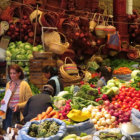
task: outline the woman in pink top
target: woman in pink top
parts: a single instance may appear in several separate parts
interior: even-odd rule
[[[19,123],[23,118],[21,110],[23,110],[25,105],[28,100],[32,95],[32,93],[30,87],[27,82],[23,80],[24,78],[24,74],[21,68],[16,64],[9,66],[8,73],[10,80],[6,85],[6,92],[9,88],[11,90],[12,94],[12,95],[9,102],[8,107],[6,114],[5,119],[3,122],[3,129],[5,130],[9,127],[10,127],[16,123]],[[6,102],[3,100],[2,99],[1,104],[3,104]]]

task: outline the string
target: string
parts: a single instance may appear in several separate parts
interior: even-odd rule
[[[86,17],[90,20],[92,20],[91,15],[95,14],[95,13],[87,11],[83,11],[85,12],[79,10],[75,10],[75,12],[77,12],[78,14],[78,12],[82,14],[86,14],[90,17]],[[125,24],[129,24],[134,25],[132,24],[136,25],[140,25],[140,23],[132,23],[120,21],[113,21],[114,23]],[[9,0],[12,2],[10,3],[15,3],[29,7],[34,9],[37,7],[29,5],[22,3],[14,1]],[[49,10],[38,7],[40,8],[38,9],[44,12],[55,12],[50,10]],[[71,11],[62,8],[51,6],[52,7],[57,8],[59,10],[69,12]],[[108,17],[112,16],[113,15],[108,15],[97,13],[96,14],[107,18]],[[69,16],[69,17],[73,16],[71,17],[80,17],[78,16],[77,16],[70,14],[65,13],[65,15]],[[98,20],[101,21],[103,20]]]

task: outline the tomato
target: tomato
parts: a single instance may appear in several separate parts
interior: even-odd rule
[[[134,108],[137,109],[139,108],[138,105],[135,105]]]
[[[112,99],[112,101],[115,101],[116,100],[114,96]]]
[[[120,96],[119,98],[122,102],[124,100],[124,96]]]
[[[132,98],[136,96],[135,95],[134,93],[131,93],[131,96]]]

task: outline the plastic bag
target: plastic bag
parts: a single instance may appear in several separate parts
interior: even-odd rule
[[[121,140],[132,140],[131,136],[130,136],[121,130],[122,129],[116,128],[111,128],[113,129],[108,129],[95,132],[94,135],[98,135],[102,132],[120,132],[124,135]],[[93,136],[93,140],[99,140],[101,139],[97,136]]]
[[[136,125],[139,129],[140,127],[140,112],[137,110],[133,108],[131,111],[131,114],[132,124]],[[140,139],[140,132],[137,132],[130,135],[133,137],[138,138]]]
[[[128,74],[124,75],[112,75],[112,77],[117,77],[115,78],[120,79],[126,81],[132,80],[131,79],[131,74]]]
[[[6,57],[6,51],[4,49],[0,48],[0,61],[5,61]]]
[[[80,135],[82,131],[83,132],[89,134],[93,134],[93,133],[95,130],[93,122],[90,120],[83,122],[73,125],[68,125],[67,128],[67,133],[70,134],[75,134]]]
[[[59,140],[65,135],[66,131],[66,126],[64,122],[58,119],[50,118],[48,119],[38,121],[28,122],[23,126],[23,128],[18,132],[19,134],[17,140],[36,140],[36,138],[32,137],[27,134],[30,126],[33,122],[34,123],[39,124],[47,120],[50,121],[54,121],[60,125],[59,132],[58,130],[57,134],[46,138],[37,138],[37,140]]]

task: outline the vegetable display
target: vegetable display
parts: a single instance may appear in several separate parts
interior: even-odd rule
[[[30,43],[26,42],[24,43],[20,41],[16,41],[18,42],[11,42],[8,47],[6,51],[6,60],[8,65],[13,64],[11,63],[16,63],[23,68],[24,71],[28,74],[29,74],[29,62],[28,64],[29,59],[33,58],[33,56],[32,52],[35,51],[43,52],[43,46],[41,45],[35,46],[33,47]]]
[[[121,75],[130,74],[132,72],[129,68],[125,67],[121,67],[119,68],[114,70],[113,73],[115,75]]]
[[[126,111],[130,111],[132,108],[138,109],[140,112],[140,90],[135,90],[135,88],[130,87],[128,88],[124,86],[122,86],[119,91],[119,94],[117,95],[113,98],[112,99],[113,102],[111,103],[115,104],[115,103],[119,104],[122,109],[122,110]]]
[[[124,135],[120,133],[106,132],[108,133],[101,132],[99,136],[100,140],[121,140]]]
[[[32,123],[30,127],[29,128],[28,136],[29,134],[31,137],[42,138],[49,137],[53,135],[57,134],[57,133],[59,129],[59,125],[54,121],[47,121],[47,120],[39,124]]]

